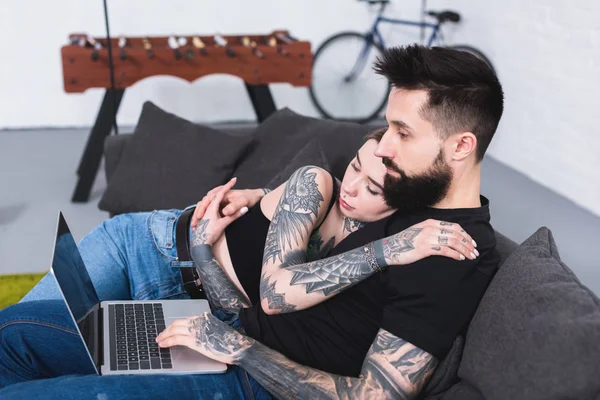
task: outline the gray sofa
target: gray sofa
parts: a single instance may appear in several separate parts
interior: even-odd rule
[[[570,269],[562,263],[550,229],[541,228],[520,245],[497,232],[497,245],[502,257],[500,268],[486,292],[465,334],[457,338],[449,354],[442,362],[420,396],[425,399],[600,399],[600,300],[580,282]],[[238,176],[238,188],[276,187],[298,167],[307,164],[323,166],[341,178],[348,163],[362,142],[364,135],[375,127],[315,119],[299,115],[288,109],[280,110],[258,126],[218,126],[207,134],[204,127],[181,119],[146,102],[134,134],[126,134],[108,137],[105,143],[105,167],[108,186],[99,206],[113,215],[125,212],[167,208],[182,208],[197,201],[215,183],[189,185],[204,167],[218,172],[221,184],[231,176]],[[220,143],[220,136],[238,138],[241,142],[234,145]],[[212,149],[200,158],[200,147]],[[228,159],[224,159],[223,146],[229,146]],[[190,135],[172,136],[176,132],[187,131]],[[226,172],[214,167],[227,164]],[[181,149],[186,149],[191,155],[183,156]],[[204,136],[203,141],[196,142],[197,136]]]

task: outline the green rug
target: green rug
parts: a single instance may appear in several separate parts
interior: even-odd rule
[[[42,273],[40,274],[30,274],[8,275],[0,275],[0,309],[18,302],[46,273]]]

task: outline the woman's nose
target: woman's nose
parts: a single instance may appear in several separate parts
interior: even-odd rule
[[[343,192],[347,194],[352,197],[356,196],[357,190],[357,179],[347,181],[342,188]]]

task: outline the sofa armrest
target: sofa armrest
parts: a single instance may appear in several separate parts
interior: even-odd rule
[[[111,135],[106,138],[104,144],[105,175],[107,183],[109,182],[113,174],[116,169],[125,149],[127,144],[131,141],[133,134],[128,132],[127,134]]]

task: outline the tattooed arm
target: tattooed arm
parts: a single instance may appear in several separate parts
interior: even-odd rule
[[[177,345],[185,345],[213,359],[230,364],[238,365],[244,369],[274,396],[281,399],[361,399],[380,398],[411,399],[417,396],[439,363],[432,355],[385,330],[380,329],[365,358],[359,378],[341,376],[325,372],[299,364],[253,339],[243,335],[208,313],[198,317],[177,321],[156,338],[162,348]]]
[[[223,198],[227,192],[236,183],[234,178],[217,191],[193,232],[191,243],[191,255],[201,280],[208,300],[212,310],[223,310],[230,313],[237,314],[240,308],[250,306],[250,302],[246,297],[231,281],[214,256],[212,246],[221,235],[226,227],[237,218],[245,213],[247,209],[241,209],[233,215],[224,217],[219,213],[219,207]]]
[[[198,228],[195,232],[191,250],[198,274],[203,285],[203,288],[212,310],[223,310],[229,313],[237,314],[241,308],[250,307],[251,303],[249,299],[243,294],[229,278],[212,253],[201,247],[202,243],[197,238],[196,232],[200,232],[203,226],[204,219],[198,224]]]
[[[296,257],[294,252],[286,253],[281,267],[268,276],[263,276],[261,283],[262,308],[267,315],[294,311],[311,307],[366,279],[389,266],[410,264],[430,256],[443,256],[460,260],[476,258],[478,254],[472,239],[458,224],[434,220],[427,220],[386,238],[368,244],[362,247],[329,258],[301,264],[300,257]]]
[[[319,236],[311,236],[315,227],[326,217],[327,207],[333,194],[333,186],[330,174],[326,171],[317,167],[307,166],[297,170],[284,185],[282,193],[271,220],[265,244],[261,276],[260,291],[261,302],[264,308],[287,312],[294,311],[296,306],[285,304],[283,293],[276,293],[275,288],[277,281],[278,271],[287,266],[306,263],[308,250],[314,253],[318,252],[322,242]],[[331,240],[326,246],[332,246]]]
[[[241,356],[238,364],[272,394],[281,399],[295,399],[299,398],[312,399],[413,399],[418,395],[438,364],[437,360],[428,353],[384,330],[380,330],[367,354],[359,378],[347,377],[328,373],[293,362],[277,352],[257,342],[253,343]]]

